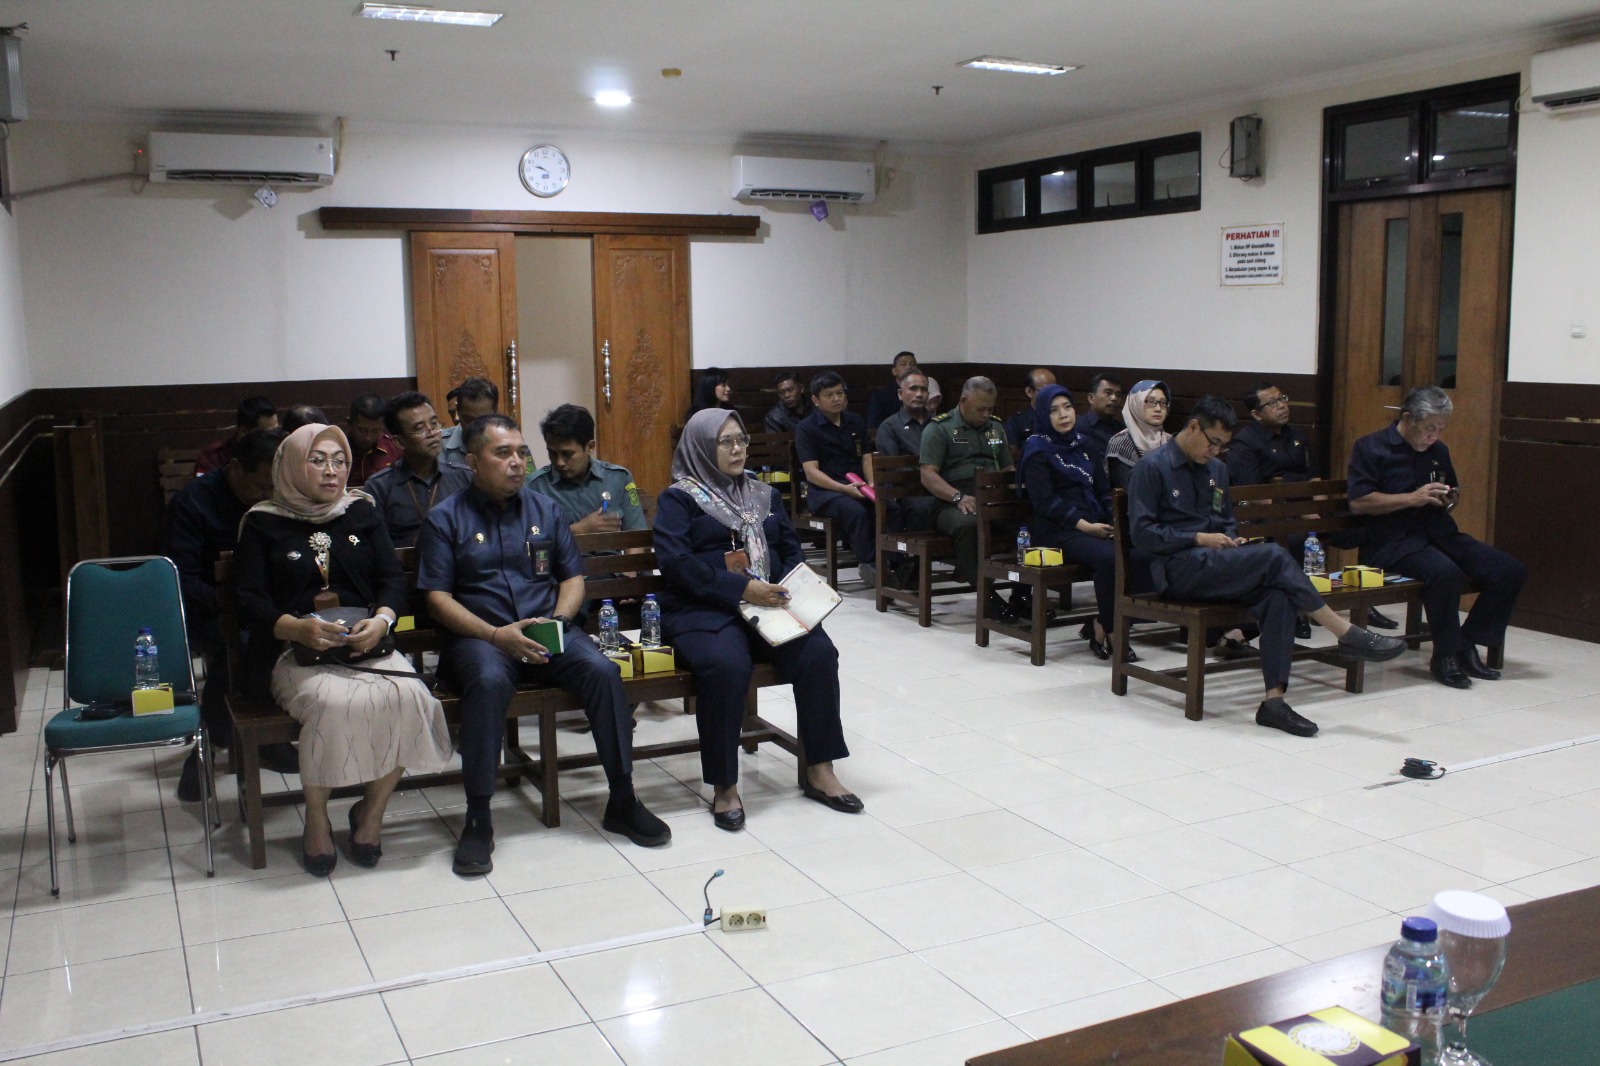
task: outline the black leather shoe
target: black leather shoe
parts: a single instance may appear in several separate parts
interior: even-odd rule
[[[262,769],[284,774],[299,774],[298,753],[293,744],[285,742],[260,745],[260,765]]]
[[[1301,616],[1296,619],[1295,636],[1296,640],[1309,640],[1311,637],[1311,624],[1308,618]]]
[[[864,810],[864,803],[852,793],[846,793],[835,796],[829,795],[817,788],[807,783],[802,786],[803,796],[823,804],[836,811],[853,814],[860,813]]]
[[[314,855],[302,849],[302,865],[308,873],[315,877],[323,878],[328,877],[337,865],[338,856],[337,852],[319,855]]]
[[[1315,736],[1319,726],[1295,712],[1281,696],[1261,702],[1255,719],[1258,725],[1281,730],[1295,736],[1306,737]]]
[[[1454,656],[1435,656],[1430,662],[1430,670],[1435,679],[1446,686],[1458,689],[1469,689],[1472,683]]]
[[[1008,622],[1013,620],[1010,614],[1010,605],[997,591],[991,591],[986,604],[986,617],[991,620]]]
[[[713,820],[717,828],[730,832],[741,832],[745,827],[745,813],[742,807],[738,807],[719,812],[713,811]]]
[[[1091,652],[1096,658],[1102,661],[1109,661],[1112,655],[1109,637],[1105,642],[1099,641],[1091,631],[1086,638]]]
[[[458,876],[469,877],[484,876],[494,869],[491,855],[494,848],[492,825],[469,821],[462,832],[454,857],[453,870]]]
[[[1470,677],[1485,680],[1497,680],[1501,678],[1501,671],[1492,668],[1483,662],[1475,645],[1468,645],[1465,649],[1457,654],[1456,659],[1461,670]]]
[[[1139,662],[1140,660],[1133,648],[1130,646],[1123,651],[1122,661],[1129,664]]]
[[[1396,658],[1407,650],[1407,643],[1401,638],[1379,635],[1360,627],[1352,627],[1337,641],[1340,654],[1346,658],[1370,662],[1382,662]]]
[[[349,834],[347,841],[347,853],[352,862],[365,868],[372,868],[377,865],[382,855],[381,846],[377,844],[364,844],[357,841],[355,836],[360,818],[360,811],[364,804],[364,799],[351,806],[348,816]]]
[[[671,829],[660,819],[651,813],[631,791],[625,798],[620,799],[614,796],[608,803],[601,826],[607,831],[626,836],[635,844],[644,847],[658,847],[669,843],[672,835]]]
[[[1370,607],[1367,616],[1367,627],[1386,630],[1399,629],[1399,623],[1385,615],[1375,607]]]
[[[201,783],[199,779],[199,759],[197,750],[191,750],[181,769],[180,776],[176,791],[177,800],[188,803],[200,802],[202,798]]]
[[[1211,650],[1213,656],[1220,659],[1229,660],[1244,658],[1257,654],[1257,649],[1246,640],[1224,637],[1215,644]]]

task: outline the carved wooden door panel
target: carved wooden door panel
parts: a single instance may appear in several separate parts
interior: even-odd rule
[[[603,459],[629,467],[641,489],[655,495],[669,484],[674,425],[681,424],[690,399],[689,254],[686,236],[596,236],[593,253],[598,455]]]
[[[445,394],[469,376],[485,377],[501,389],[500,411],[514,414],[517,409],[514,378],[508,381],[508,351],[515,343],[517,323],[514,237],[511,233],[415,232],[411,234],[411,277],[417,389],[430,397],[441,420],[446,418]]]

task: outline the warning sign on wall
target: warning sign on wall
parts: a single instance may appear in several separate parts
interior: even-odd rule
[[[1283,284],[1283,225],[1279,223],[1262,223],[1225,227],[1222,231],[1220,281],[1221,286],[1248,286],[1279,285]]]

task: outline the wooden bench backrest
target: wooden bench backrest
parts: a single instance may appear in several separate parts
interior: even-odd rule
[[[157,452],[158,475],[163,492],[164,502],[169,503],[175,495],[195,477],[195,469],[199,453],[199,449],[181,449],[163,448]]]
[[[865,467],[869,482],[877,496],[874,505],[877,527],[881,531],[889,529],[888,505],[892,500],[929,495],[921,483],[919,457],[910,455],[889,456],[882,453],[873,453],[871,463]]]
[[[800,514],[801,505],[799,465],[794,455],[794,433],[755,432],[750,434],[751,441],[747,451],[746,471],[760,474],[764,467],[775,473],[781,472],[789,476],[789,482],[776,485],[785,501],[791,520]]]
[[[1014,554],[1015,538],[1018,526],[1026,524],[1032,508],[1022,497],[1015,485],[1016,472],[1012,470],[1001,471],[978,471],[976,479],[978,558],[985,559]]]

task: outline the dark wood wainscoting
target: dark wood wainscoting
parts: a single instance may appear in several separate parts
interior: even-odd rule
[[[1593,562],[1600,557],[1600,398],[1600,386],[1507,382],[1502,387],[1495,530],[1496,545],[1523,560],[1530,573],[1513,623],[1534,630],[1600,642],[1600,575]]]
[[[0,734],[15,731],[32,648],[41,628],[51,615],[60,616],[48,587],[59,584],[52,577],[41,587],[39,573],[52,574],[56,571],[56,551],[53,459],[50,441],[54,420],[37,393],[26,393],[0,408],[0,664],[6,683],[0,683]]]

